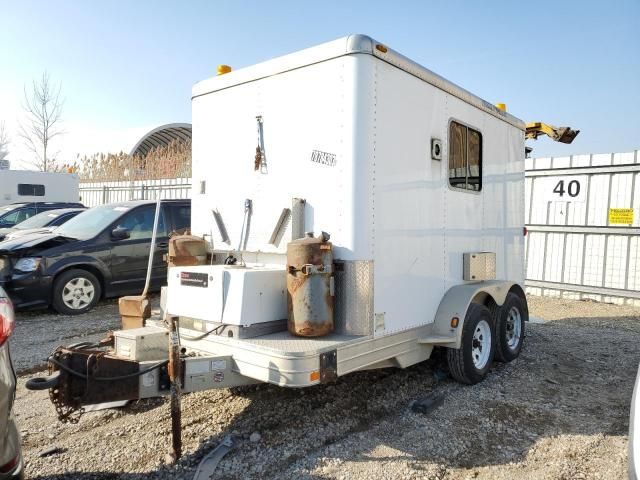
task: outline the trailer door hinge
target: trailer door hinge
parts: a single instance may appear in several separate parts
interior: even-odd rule
[[[326,352],[320,354],[320,383],[324,384],[327,383],[333,382],[337,380],[337,351],[336,349]]]

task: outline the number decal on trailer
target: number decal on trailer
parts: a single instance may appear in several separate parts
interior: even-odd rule
[[[546,186],[544,190],[545,200],[553,202],[555,201],[568,202],[584,202],[586,199],[586,187],[584,184],[586,177],[549,177]]]

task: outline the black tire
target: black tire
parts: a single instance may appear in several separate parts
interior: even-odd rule
[[[519,356],[525,335],[525,324],[528,319],[528,308],[525,300],[513,293],[508,293],[503,305],[495,308],[494,312],[495,328],[496,335],[495,336],[495,359],[502,362],[510,362]],[[514,322],[519,323],[519,328]]]
[[[54,281],[53,289],[52,306],[58,313],[66,315],[78,315],[86,312],[92,309],[100,299],[101,295],[101,286],[99,281],[95,275],[88,271],[80,269],[71,269],[60,274]],[[76,294],[69,290],[69,283],[77,280],[76,287],[81,291]],[[70,295],[80,295],[77,302],[69,298]]]
[[[483,305],[471,303],[467,311],[463,326],[461,344],[461,349],[447,349],[447,360],[452,377],[461,383],[470,384],[476,384],[484,379],[492,365],[495,349],[493,337],[495,332],[490,311]],[[473,336],[479,328],[481,341],[486,342],[485,348],[490,348],[486,356],[481,350],[479,360],[484,359],[480,364],[481,368],[474,363],[474,356],[478,354],[478,349],[474,350],[475,341]],[[482,330],[489,333],[490,337],[487,341]]]

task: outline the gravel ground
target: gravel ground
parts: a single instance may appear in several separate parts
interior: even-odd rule
[[[640,308],[530,297],[531,314],[550,321],[528,325],[525,347],[519,359],[509,364],[496,364],[487,380],[473,387],[462,386],[447,378],[439,380],[441,362],[436,358],[405,370],[386,370],[357,373],[341,378],[336,384],[297,390],[266,386],[195,393],[183,396],[183,458],[173,467],[162,463],[170,443],[168,402],[164,399],[141,401],[122,409],[86,413],[77,425],[58,424],[46,392],[27,392],[23,386],[28,374],[20,378],[15,412],[22,431],[28,478],[49,479],[170,479],[191,478],[200,459],[228,433],[235,435],[236,446],[220,463],[213,478],[344,479],[430,478],[435,479],[626,478],[626,454],[629,407],[636,370],[640,359]],[[53,333],[24,356],[17,345],[26,345],[26,321],[44,327],[38,319],[21,316],[12,352],[28,368],[29,358],[40,359],[67,334]],[[112,327],[116,306],[108,303],[74,327],[77,333]],[[435,394],[444,396],[444,404],[426,414],[414,413],[409,406],[413,400]],[[58,449],[47,457],[40,455],[52,446]]]
[[[44,310],[25,311],[17,312],[16,328],[11,340],[11,354],[15,369],[19,373],[25,373],[31,370],[39,370],[46,366],[46,359],[52,350],[61,345],[68,345],[82,341],[96,341],[103,338],[106,331],[120,328],[120,319],[116,300],[103,301],[91,311],[82,315],[72,316],[58,315],[52,311]]]

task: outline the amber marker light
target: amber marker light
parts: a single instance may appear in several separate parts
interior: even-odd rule
[[[320,372],[318,371],[314,371],[310,373],[310,381],[319,381],[320,379]]]
[[[459,323],[459,318],[457,317],[453,317],[451,320],[451,327],[456,329]]]
[[[381,44],[376,44],[376,45],[375,49],[383,53],[387,53],[388,50],[387,47]]]

